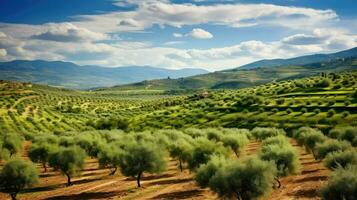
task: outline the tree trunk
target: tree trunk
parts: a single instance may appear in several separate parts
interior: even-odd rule
[[[233,150],[237,158],[239,158],[239,152],[237,150]]]
[[[117,171],[117,167],[116,167],[112,170],[111,171],[109,175],[114,175],[116,172]]]
[[[277,183],[278,183],[278,187],[276,188],[280,188],[281,187],[281,183],[278,177],[276,177],[274,178]]]
[[[183,168],[181,159],[179,159],[179,166],[181,173],[183,170]]]
[[[17,193],[11,193],[10,195],[12,200],[16,200]]]
[[[72,185],[71,180],[71,176],[70,178],[69,174],[65,174],[67,177],[67,187]]]
[[[45,161],[44,163],[42,163],[44,170],[44,172],[47,172],[47,169]]]
[[[142,172],[139,172],[137,176],[137,183],[138,187],[141,187],[140,183],[140,179],[142,175]]]

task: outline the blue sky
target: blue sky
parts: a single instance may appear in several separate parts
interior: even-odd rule
[[[110,67],[137,65],[149,65],[157,67],[172,68],[198,67],[213,71],[240,66],[247,63],[261,59],[280,58],[285,58],[316,53],[327,53],[347,49],[357,46],[357,5],[356,0],[343,0],[343,2],[335,0],[185,0],[63,0],[0,0],[0,61],[6,61],[18,59],[34,60],[34,59],[70,61],[83,65],[98,65]]]

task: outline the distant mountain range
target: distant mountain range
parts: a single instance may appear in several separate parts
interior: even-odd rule
[[[327,54],[318,54],[303,56],[287,59],[280,59],[262,60],[255,62],[236,68],[230,71],[246,69],[263,68],[269,67],[290,66],[299,66],[313,63],[326,62],[342,58],[345,58],[357,56],[357,47],[351,49],[335,53]]]
[[[237,68],[221,71],[188,77],[184,78],[167,80],[168,79],[145,81],[133,84],[122,85],[111,88],[111,90],[115,89],[120,90],[151,89],[171,90],[194,89],[204,89],[208,88],[215,89],[240,88],[249,87],[274,81],[306,77],[307,76],[315,75],[322,72],[337,72],[353,70],[357,70],[357,48],[351,49],[331,54],[320,54],[286,59],[262,60]]]
[[[35,61],[16,60],[9,62],[0,62],[0,79],[5,80],[9,80],[25,82],[30,82],[75,89],[86,89],[100,87],[107,87],[122,84],[127,84],[147,80],[158,79],[177,78],[190,76],[207,73],[208,71],[201,69],[193,68],[189,68],[177,70],[172,70],[147,66],[134,66],[110,68],[106,67],[90,66],[80,66],[70,62],[34,60]]]

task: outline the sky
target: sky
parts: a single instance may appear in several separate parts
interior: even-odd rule
[[[352,48],[357,46],[357,0],[0,0],[0,61],[23,60],[34,60],[38,59],[52,61],[57,60],[73,62],[80,65],[95,65],[107,67],[134,66],[151,66],[171,69],[190,68],[201,68],[211,71],[233,68],[262,59],[287,58],[318,53],[329,53]]]

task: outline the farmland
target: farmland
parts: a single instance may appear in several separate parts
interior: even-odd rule
[[[341,177],[355,178],[357,133],[354,127],[357,116],[357,103],[356,99],[357,73],[352,71],[340,73],[324,73],[306,78],[278,81],[243,89],[171,91],[146,89],[125,90],[113,88],[83,91],[70,90],[28,83],[1,81],[0,129],[1,133],[1,168],[5,169],[18,166],[27,166],[36,173],[15,195],[19,199],[219,199],[224,198],[247,199],[296,199],[337,199],[344,195],[351,195],[346,199],[353,199],[354,190],[346,190],[330,193],[336,189],[336,184],[347,183]],[[14,194],[3,188],[0,199],[11,198],[7,193]],[[254,174],[257,176],[247,178],[244,174]],[[132,166],[146,166],[138,169]],[[251,185],[244,188],[242,184]]]

